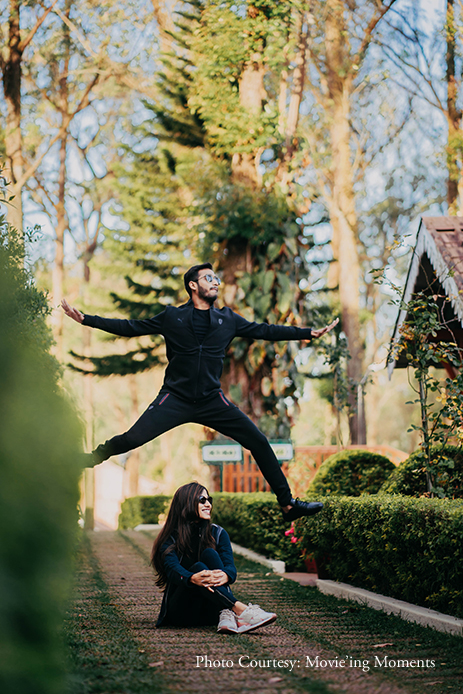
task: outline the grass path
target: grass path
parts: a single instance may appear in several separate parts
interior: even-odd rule
[[[85,534],[80,548],[74,598],[67,623],[70,660],[69,694],[170,694],[174,692],[198,694],[222,691],[230,693],[291,694],[301,692],[316,694],[420,694],[424,692],[461,694],[463,690],[463,638],[442,634],[363,607],[320,594],[316,589],[303,587],[272,574],[267,576],[265,567],[237,558],[239,580],[233,592],[244,602],[254,602],[277,612],[279,618],[275,624],[247,635],[235,636],[217,634],[214,628],[188,629],[156,629],[154,625],[162,597],[156,587],[148,561],[152,538],[144,533],[125,531]],[[385,666],[400,660],[428,662],[429,667]]]

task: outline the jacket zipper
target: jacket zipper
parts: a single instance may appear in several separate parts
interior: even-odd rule
[[[198,366],[196,384],[195,389],[195,400],[197,397],[199,380],[201,368],[202,347],[202,344],[199,344],[199,345]]]

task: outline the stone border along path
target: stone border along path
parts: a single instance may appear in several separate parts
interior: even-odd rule
[[[333,599],[334,608],[330,611],[301,598],[300,587],[275,575],[241,572],[235,592],[244,602],[250,601],[277,612],[279,617],[276,623],[248,635],[236,636],[217,634],[214,628],[188,629],[155,629],[155,622],[161,600],[161,594],[154,584],[154,577],[148,561],[153,538],[142,531],[88,533],[90,544],[112,602],[127,626],[140,651],[146,653],[154,688],[159,692],[159,675],[165,688],[163,694],[181,691],[187,694],[199,694],[222,690],[228,693],[257,692],[261,694],[296,694],[301,691],[322,694],[342,692],[346,694],[403,694],[420,691],[423,686],[430,685],[434,694],[446,690],[440,686],[461,676],[461,670],[446,673],[402,668],[400,675],[384,669],[365,672],[359,667],[330,667],[320,668],[306,667],[306,658],[333,659],[362,653],[373,662],[372,652],[383,656],[407,658],[407,651],[403,638],[396,641],[396,647],[371,651],[385,633],[374,635],[339,616],[354,609]],[[239,667],[239,656],[246,656],[245,664],[252,660],[260,661],[299,660],[292,673],[288,667]],[[233,661],[235,667],[197,667],[197,656],[207,656],[210,661]],[[418,639],[411,631],[409,639]],[[112,692],[104,688],[97,691]]]

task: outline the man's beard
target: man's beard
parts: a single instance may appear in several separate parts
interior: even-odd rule
[[[201,285],[198,285],[198,297],[209,303],[210,306],[212,306],[217,298],[217,294],[213,295],[208,295],[205,290],[202,289]]]

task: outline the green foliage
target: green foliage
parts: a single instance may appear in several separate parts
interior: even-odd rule
[[[253,152],[258,148],[274,142],[278,126],[277,91],[279,86],[274,73],[284,67],[285,49],[293,48],[289,34],[291,19],[291,3],[253,3],[252,9],[247,2],[227,0],[221,3],[204,2],[196,16],[197,24],[196,29],[190,22],[181,24],[190,35],[185,32],[186,43],[194,56],[195,74],[188,102],[191,110],[200,116],[205,126],[207,144],[215,154],[228,156],[231,152]],[[266,107],[258,111],[244,108],[240,99],[239,86],[242,75],[250,59],[267,65],[268,75]]]
[[[284,535],[289,526],[283,519],[280,508],[275,499],[274,495],[268,492],[246,493],[224,493],[214,493],[212,520],[226,529],[232,541],[259,553],[269,558],[286,562],[287,570],[300,570],[303,564],[300,555],[300,547],[296,544],[292,544],[289,538]]]
[[[445,497],[450,499],[463,498],[463,451],[461,447],[453,446],[437,446],[430,447],[431,464],[428,468],[423,451],[419,450],[413,453],[397,467],[381,488],[380,492],[395,493],[416,497],[428,495],[427,480],[426,472],[429,468],[435,482],[438,494],[441,498]]]
[[[106,230],[104,247],[110,259],[109,265],[100,267],[103,273],[118,283],[120,278],[125,278],[127,289],[125,293],[111,291],[110,297],[117,310],[129,319],[142,320],[153,316],[162,311],[169,305],[178,303],[186,297],[183,287],[182,275],[187,265],[184,255],[189,244],[189,235],[185,222],[180,216],[179,190],[182,176],[172,174],[170,167],[171,161],[164,149],[157,154],[128,152],[125,165],[114,166],[117,178],[113,185],[117,196],[118,215],[124,223],[124,229]],[[164,362],[163,337],[154,335],[144,339],[123,354],[119,352],[102,356],[87,357],[71,352],[73,358],[90,365],[91,369],[70,364],[73,369],[86,373],[90,371],[100,376],[124,375],[144,372]]]
[[[46,298],[34,287],[32,279],[24,265],[23,239],[3,222],[0,226],[0,431],[0,458],[1,474],[0,497],[0,688],[2,692],[61,694],[64,688],[61,628],[70,577],[72,551],[77,527],[78,479],[80,474],[79,437],[76,414],[57,385],[57,365],[47,351],[51,341],[44,319],[47,309]]]
[[[285,561],[289,570],[301,569],[302,564],[299,548],[284,534],[289,527],[283,520],[280,508],[273,494],[264,492],[252,493],[240,493],[214,492],[212,520],[226,529],[232,541],[270,558]],[[119,519],[119,528],[123,529],[132,528],[141,523],[157,523],[159,514],[165,512],[171,497],[159,496],[148,497],[132,497],[123,502]]]
[[[463,529],[463,503],[436,499],[416,499],[385,495],[356,497],[323,497],[324,511],[311,519],[296,521],[296,531],[305,552],[314,554],[317,562],[326,562],[330,578],[457,616],[463,618],[463,592],[461,578],[463,547],[461,540]]]
[[[307,186],[299,184],[299,158],[290,163],[283,127],[287,107],[279,114],[280,88],[284,73],[296,54],[301,6],[296,2],[282,4],[198,1],[178,5],[176,28],[172,35],[172,51],[162,56],[163,70],[157,77],[158,99],[145,105],[152,115],[136,131],[137,145],[127,152],[125,167],[116,167],[117,213],[124,222],[123,228],[106,232],[105,247],[112,259],[111,271],[128,277],[128,294],[111,294],[117,309],[133,319],[157,313],[166,304],[185,298],[181,285],[181,273],[197,260],[216,261],[216,270],[223,273],[222,301],[251,321],[319,326],[308,306],[300,281],[308,276],[307,239],[303,235],[302,211],[308,209]],[[224,367],[223,386],[267,434],[275,438],[288,437],[292,423],[288,411],[288,396],[297,401],[304,384],[295,360],[297,349],[294,344],[264,345],[241,340],[232,342]],[[159,338],[154,338],[147,347],[148,339],[122,357],[92,358],[93,368],[99,374],[139,372],[159,363]],[[252,75],[260,76],[262,95],[249,88]],[[255,108],[247,102],[256,96]],[[295,138],[290,147],[297,151]]]
[[[446,464],[446,459],[442,458],[438,466],[432,463],[431,448],[433,444],[447,445],[455,435],[460,439],[463,425],[463,382],[462,353],[450,329],[448,341],[438,341],[438,332],[449,328],[446,321],[446,310],[451,298],[439,293],[437,281],[427,287],[426,291],[416,293],[408,302],[399,301],[400,309],[407,312],[407,317],[400,329],[400,339],[392,348],[390,357],[395,360],[402,354],[406,355],[407,362],[414,370],[414,376],[418,383],[417,396],[414,402],[420,404],[421,412],[421,426],[412,425],[412,429],[419,429],[422,439],[421,443],[427,481],[427,492],[443,496],[442,489],[436,475]],[[440,366],[448,363],[457,373],[455,378],[446,378],[444,385],[434,375],[430,368]]]
[[[153,220],[163,220],[169,230],[169,219],[164,219],[156,206],[148,219],[141,196],[168,204],[173,191],[177,197],[173,218],[183,240],[189,236],[189,247],[203,260],[217,260],[217,271],[223,271],[223,301],[250,321],[313,325],[299,281],[308,274],[306,259],[307,240],[302,238],[302,224],[297,201],[308,204],[296,175],[281,176],[280,166],[287,170],[286,150],[282,147],[278,108],[281,71],[287,69],[286,60],[295,52],[297,3],[276,4],[233,2],[222,3],[202,2],[184,3],[180,10],[171,54],[163,56],[164,70],[158,81],[160,97],[154,104],[146,104],[155,116],[143,124],[143,134],[160,142],[153,157],[145,156],[145,166],[139,167],[140,155],[133,154],[135,176],[125,177],[132,187],[125,199],[121,194],[124,218],[130,225],[129,231],[113,235],[116,254],[120,239],[143,237],[142,227],[148,228]],[[232,342],[224,368],[223,386],[257,422],[267,435],[277,438],[289,436],[291,424],[287,404],[287,397],[297,398],[304,385],[295,362],[295,345],[265,345],[239,340]],[[256,73],[265,74],[265,94],[255,109],[244,105],[241,90],[247,72],[255,67]],[[166,160],[164,184],[155,184],[154,172]],[[163,230],[153,227],[147,235],[154,247]],[[236,157],[242,157],[243,170],[240,175]],[[137,193],[137,187],[145,187],[146,194]],[[258,163],[265,150],[265,163]],[[133,247],[134,257],[142,256]],[[257,175],[258,168],[266,171]]]
[[[387,457],[369,451],[359,450],[344,450],[329,457],[320,467],[310,485],[308,491],[311,494],[359,496],[363,494],[376,494],[394,469],[394,465]]]
[[[323,357],[325,365],[328,367],[328,373],[323,376],[318,388],[320,396],[326,399],[333,407],[336,413],[336,440],[342,444],[341,423],[341,414],[343,411],[352,412],[352,395],[357,385],[347,377],[347,362],[350,358],[346,336],[342,332],[339,326],[333,333],[331,341],[323,341],[318,345],[317,353]]]
[[[170,496],[158,495],[154,496],[139,496],[127,498],[121,505],[121,512],[119,518],[119,529],[125,529],[135,528],[138,524],[157,524],[159,521],[159,515],[165,513],[171,498]]]
[[[52,343],[51,332],[46,328],[45,318],[49,312],[49,307],[45,294],[37,289],[27,265],[26,252],[26,243],[34,243],[38,229],[31,230],[24,236],[8,225],[4,216],[0,216],[0,260],[2,272],[4,276],[3,295],[8,302],[10,314],[10,320],[4,323],[3,328],[5,334],[14,335],[25,340],[30,344],[35,344],[47,361],[50,368],[57,363],[46,356]]]

